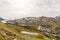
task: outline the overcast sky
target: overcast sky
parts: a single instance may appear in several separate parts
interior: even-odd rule
[[[52,17],[59,15],[60,15],[60,0],[0,0],[0,16],[5,18],[8,19],[18,18],[30,16],[54,16]]]

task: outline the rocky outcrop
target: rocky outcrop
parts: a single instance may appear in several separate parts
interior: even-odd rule
[[[52,38],[55,40],[60,39],[60,36],[57,35],[57,31],[56,31],[53,29],[47,28],[42,26],[38,26],[37,30],[39,30],[43,32],[45,36]]]

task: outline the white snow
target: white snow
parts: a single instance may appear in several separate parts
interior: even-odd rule
[[[25,31],[21,31],[21,33],[31,35],[38,35],[38,33],[30,32]]]
[[[7,23],[7,20],[2,20],[1,22],[3,23]]]

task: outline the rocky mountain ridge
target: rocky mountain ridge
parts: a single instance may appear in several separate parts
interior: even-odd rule
[[[21,26],[27,26],[24,28],[28,28],[26,27],[30,28],[28,27],[34,28],[38,30],[39,27],[40,29],[39,30],[43,32],[44,32],[44,34],[50,37],[56,38],[57,39],[55,40],[60,39],[60,35],[59,37],[60,33],[60,21],[58,21],[59,19],[51,17],[47,17],[44,16],[40,17],[28,17],[19,19],[11,20],[10,20],[6,23],[13,24]]]

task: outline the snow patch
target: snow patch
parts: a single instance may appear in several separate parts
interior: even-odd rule
[[[31,35],[38,35],[38,33],[30,32],[25,31],[21,31],[21,33]]]

